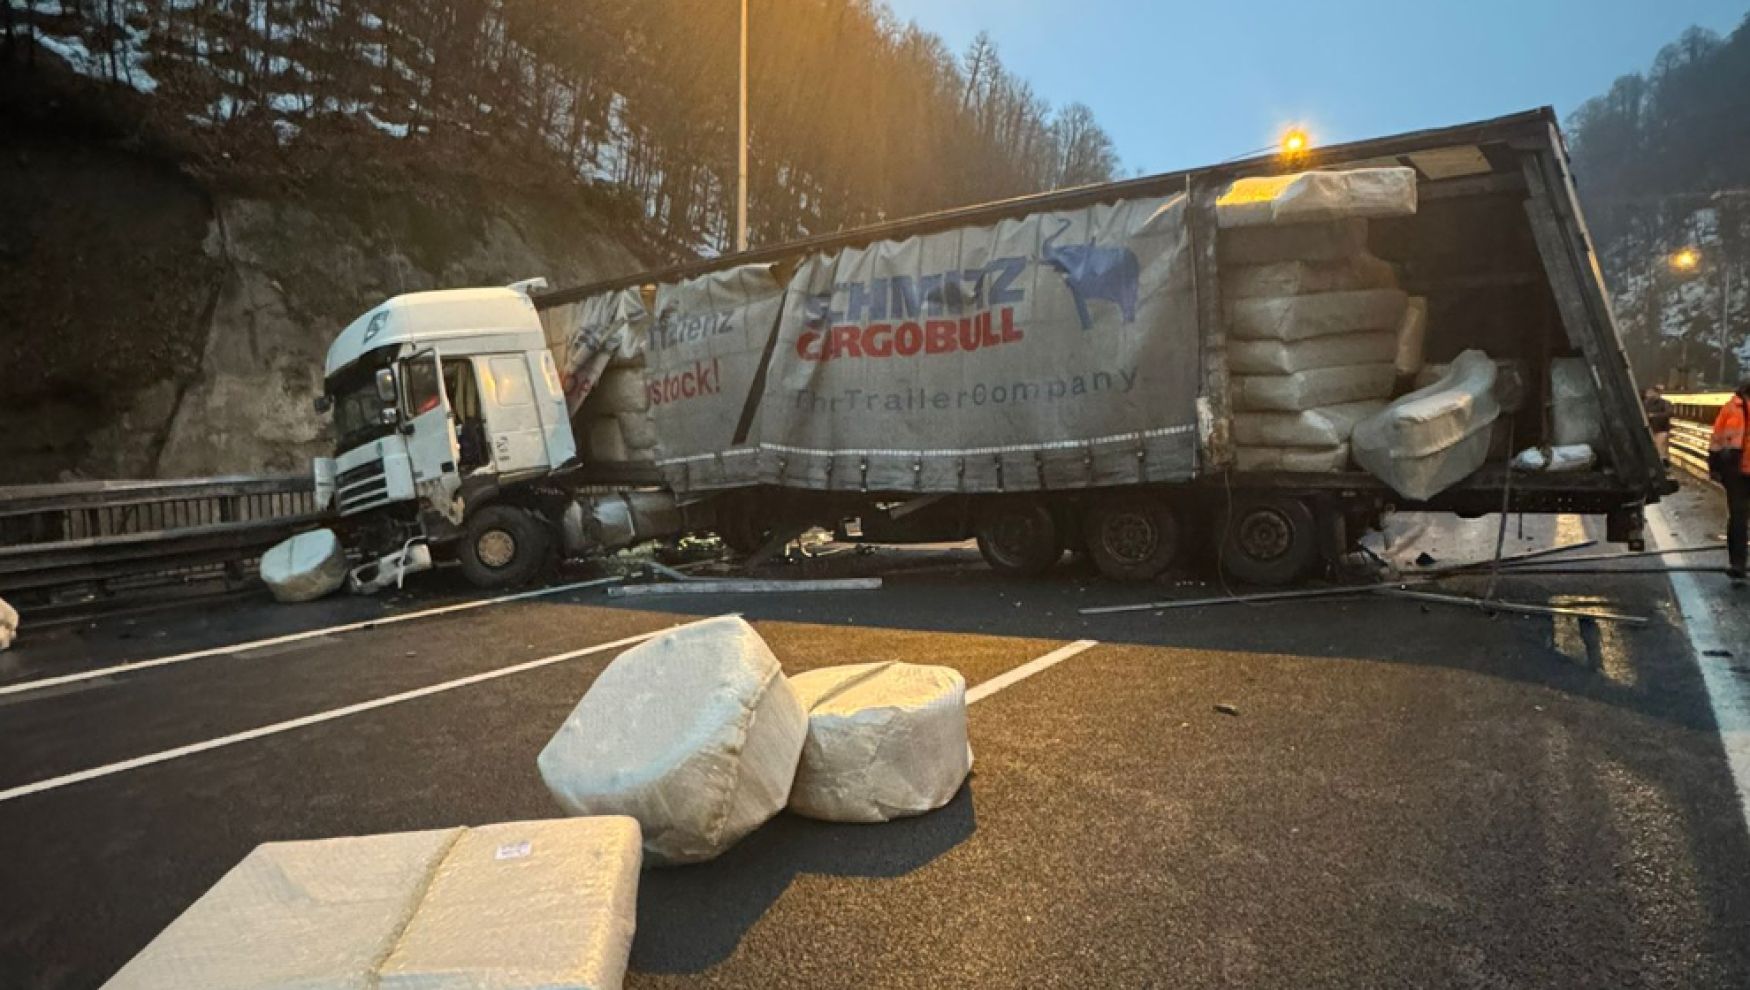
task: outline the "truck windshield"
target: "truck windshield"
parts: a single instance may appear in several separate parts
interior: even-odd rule
[[[329,383],[329,393],[333,398],[333,410],[337,447],[341,452],[388,434],[394,426],[381,423],[381,411],[385,405],[377,394],[375,382],[375,368],[355,368],[352,373]]]

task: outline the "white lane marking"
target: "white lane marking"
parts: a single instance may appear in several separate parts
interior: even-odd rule
[[[1087,650],[1100,644],[1093,640],[1078,640],[977,685],[967,691],[966,702],[970,705]]]
[[[391,624],[605,585],[621,581],[617,576],[544,588],[486,599],[468,601],[414,612],[393,615],[275,637],[216,647],[63,675],[0,686],[0,696],[29,692],[55,686],[226,654],[245,652],[373,627]]]
[[[235,744],[285,732],[496,679],[581,657],[640,643],[675,630],[710,620],[703,619],[584,648],[537,659],[326,711],[300,717],[107,765],[68,774],[0,791],[0,802],[6,801]]]
[[[1698,573],[1672,572],[1669,577],[1689,635],[1695,661],[1702,674],[1746,823],[1750,826],[1750,685],[1739,681],[1726,661],[1705,655],[1710,650],[1734,655],[1743,651],[1746,643],[1727,644],[1715,620]],[[1659,504],[1648,508],[1646,519],[1659,546],[1675,547],[1681,545]]]

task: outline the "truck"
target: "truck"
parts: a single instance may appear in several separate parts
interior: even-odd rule
[[[1247,584],[1285,585],[1337,560],[1389,510],[1603,514],[1610,541],[1639,545],[1644,507],[1673,489],[1655,451],[1584,221],[1554,113],[1548,107],[1495,119],[953,209],[553,291],[543,282],[397,295],[348,324],[329,350],[319,411],[332,413],[337,453],[315,463],[318,497],[360,558],[353,584],[368,589],[452,557],[476,586],[501,587],[530,581],[557,557],[602,554],[643,541],[709,531],[744,553],[820,525],[847,539],[889,543],[972,539],[995,571],[1035,575],[1076,549],[1116,580],[1148,580],[1200,554]],[[1427,491],[1355,465],[1343,416],[1374,415],[1415,387],[1401,361],[1406,347],[1435,369],[1480,351],[1501,382],[1440,405],[1474,425],[1460,430],[1474,461]],[[1403,324],[1357,323],[1318,352],[1373,350],[1350,368],[1301,367],[1299,332],[1323,319],[1295,308],[1343,296]],[[1318,214],[1318,179],[1379,176],[1414,206],[1333,216]],[[1579,470],[1515,472],[1513,451],[1571,442],[1575,395],[1562,392],[1564,367],[1593,426]],[[1269,446],[1274,430],[1337,419],[1346,433],[1323,449]],[[1312,213],[1294,217],[1281,191],[1313,175]],[[1262,333],[1240,326],[1258,312],[1278,314]]]

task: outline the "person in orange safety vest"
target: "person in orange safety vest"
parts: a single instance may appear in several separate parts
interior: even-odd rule
[[[1729,572],[1734,588],[1746,586],[1747,530],[1750,526],[1750,445],[1746,444],[1747,427],[1750,423],[1750,380],[1745,380],[1722,407],[1715,421],[1709,448],[1709,470],[1725,487],[1728,512],[1727,539],[1730,568]]]

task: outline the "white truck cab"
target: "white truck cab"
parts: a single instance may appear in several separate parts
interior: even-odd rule
[[[331,345],[325,362],[325,389],[317,411],[333,411],[337,453],[315,463],[317,504],[334,510],[375,559],[354,571],[355,588],[430,567],[429,545],[460,537],[474,507],[497,499],[507,489],[544,477],[575,462],[576,450],[561,384],[529,291],[545,286],[542,279],[507,287],[432,291],[397,295],[351,322]],[[485,566],[504,565],[517,555],[516,532],[483,543]],[[526,578],[518,567],[505,583]]]

